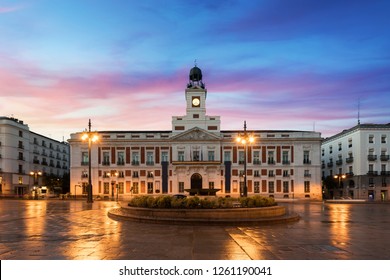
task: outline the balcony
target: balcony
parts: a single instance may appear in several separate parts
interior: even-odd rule
[[[377,160],[377,155],[368,155],[367,157],[368,161],[373,161]]]
[[[131,164],[136,166],[140,165],[140,162],[137,160],[133,160],[131,163]]]
[[[343,161],[342,159],[338,159],[340,160],[336,160],[336,164],[337,166],[342,165]]]
[[[329,162],[328,164],[327,162],[327,167],[333,167],[333,162]]]
[[[254,161],[253,159],[253,164],[256,165],[261,165],[261,161],[259,159],[255,159]]]
[[[376,171],[368,171],[367,174],[369,176],[377,176],[378,174],[378,172]]]
[[[110,161],[105,160],[105,161],[102,162],[102,165],[105,166],[109,166],[110,165]]]
[[[381,175],[384,176],[390,176],[390,171],[381,171]]]
[[[283,160],[282,163],[284,165],[289,165],[290,163],[290,161],[288,160]]]
[[[146,161],[146,165],[151,166],[155,165],[154,164],[154,161]]]
[[[390,157],[390,155],[380,155],[380,160],[383,161],[389,161]]]
[[[304,159],[303,162],[303,164],[311,164],[311,160],[307,159]]]
[[[121,165],[121,166],[125,165],[125,161],[123,160],[118,160],[117,163],[117,165]]]
[[[354,159],[353,157],[350,157],[346,158],[346,163],[352,163]]]
[[[90,163],[87,161],[82,161],[81,164],[81,166],[86,166]]]

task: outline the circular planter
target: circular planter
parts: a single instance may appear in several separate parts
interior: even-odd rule
[[[266,224],[290,222],[299,220],[299,216],[295,213],[290,214],[286,212],[286,208],[282,206],[278,206],[255,208],[240,208],[218,209],[167,209],[141,208],[125,206],[123,207],[111,209],[108,213],[109,218],[131,220],[141,222],[146,222],[172,224],[207,224],[211,225],[220,224],[237,225],[260,224]]]

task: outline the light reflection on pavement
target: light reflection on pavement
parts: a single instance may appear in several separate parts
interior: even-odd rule
[[[190,226],[150,224],[127,221],[116,221],[107,217],[107,210],[118,206],[117,202],[105,201],[95,201],[92,205],[82,201],[60,200],[0,200],[0,260],[17,259],[21,260],[40,259],[102,259],[114,260],[125,259],[164,259],[168,260],[215,259],[239,259],[243,260],[254,259],[283,259],[292,260],[315,259],[360,259],[390,259],[390,239],[382,237],[390,236],[390,204],[328,204],[320,202],[310,202],[278,203],[301,215],[301,221],[286,224],[259,226]]]

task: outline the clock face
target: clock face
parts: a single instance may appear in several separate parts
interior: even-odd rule
[[[200,105],[200,101],[199,98],[196,97],[192,99],[192,104],[194,107],[198,107]]]

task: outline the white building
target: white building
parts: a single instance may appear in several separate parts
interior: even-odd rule
[[[32,194],[33,190],[41,191],[46,176],[50,175],[59,178],[69,172],[70,153],[68,144],[64,142],[60,142],[33,132],[29,128],[23,121],[14,118],[0,117],[0,196],[20,196]]]
[[[239,196],[244,187],[244,147],[236,143],[236,138],[243,130],[225,131],[220,129],[220,117],[206,115],[207,91],[202,81],[202,72],[197,66],[190,70],[189,81],[185,93],[186,116],[172,116],[172,131],[99,131],[99,142],[92,145],[91,164],[91,176],[94,198],[99,197],[103,199],[127,199],[136,194],[206,194],[215,193],[219,196]],[[307,198],[321,200],[321,168],[320,155],[321,135],[316,132],[298,131],[251,130],[256,142],[247,146],[246,168],[247,188],[248,195],[260,194],[277,198]],[[72,134],[69,141],[71,148],[71,190],[73,194],[86,194],[89,170],[88,145],[81,140],[82,132]]]
[[[360,199],[389,200],[390,180],[389,156],[390,148],[390,124],[360,124],[333,136],[325,139],[322,144],[322,158],[323,178],[333,178],[337,176],[335,184],[327,187],[326,191],[330,197],[348,197]],[[331,183],[331,180],[326,181]]]

